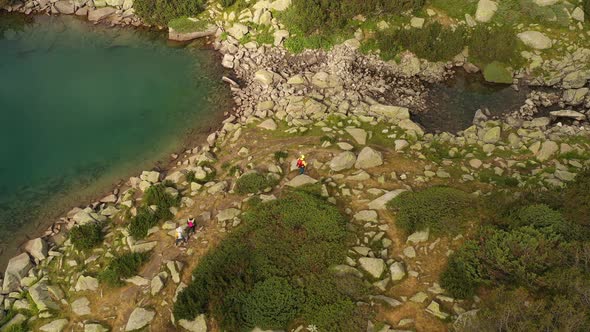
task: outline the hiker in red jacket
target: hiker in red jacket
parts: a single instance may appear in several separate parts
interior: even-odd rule
[[[297,161],[297,163],[296,165],[299,169],[299,175],[304,174],[305,169],[307,165],[307,163],[305,160],[305,156],[303,155],[301,155]]]

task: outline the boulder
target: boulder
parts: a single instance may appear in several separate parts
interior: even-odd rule
[[[29,288],[29,294],[31,298],[37,307],[40,312],[45,311],[50,309],[55,310],[59,309],[59,305],[53,301],[48,290],[48,286],[46,280],[42,280]]]
[[[429,229],[427,229],[423,231],[418,231],[413,233],[409,236],[408,237],[406,242],[415,244],[428,241],[429,237]]]
[[[396,106],[392,106],[379,104],[375,104],[370,106],[370,112],[377,115],[383,116],[389,119],[399,120],[410,119],[410,113],[408,108],[404,107]]]
[[[378,217],[378,215],[376,211],[372,210],[363,210],[356,213],[353,218],[356,220],[360,222],[376,222]]]
[[[353,275],[360,278],[363,276],[362,272],[361,272],[355,268],[348,265],[338,265],[330,267],[330,269],[335,275],[340,277],[348,275]]]
[[[93,10],[89,10],[88,15],[88,20],[92,22],[97,22],[103,20],[108,17],[112,15],[116,12],[116,9],[111,7],[105,7],[96,9]]]
[[[360,267],[368,273],[372,277],[378,279],[380,278],[385,270],[386,265],[383,259],[379,258],[361,257],[359,260]]]
[[[480,0],[478,3],[476,12],[475,16],[475,20],[477,21],[486,23],[490,21],[497,10],[498,6],[496,2],[489,0]]]
[[[576,7],[572,12],[571,17],[572,15],[572,18],[580,22],[584,22],[585,18],[585,14],[583,9],[580,7]]]
[[[551,48],[553,45],[552,40],[544,34],[540,32],[536,31],[527,31],[517,34],[518,38],[526,45],[532,48],[542,50]]]
[[[218,221],[221,222],[225,221],[232,220],[241,214],[241,210],[240,209],[232,208],[227,208],[229,209],[220,210],[217,216]]]
[[[501,136],[501,128],[499,127],[495,127],[488,129],[484,134],[482,139],[485,143],[490,144],[494,144],[498,142],[500,140]]]
[[[587,88],[582,88],[578,89],[569,89],[563,92],[563,99],[567,104],[575,106],[579,105],[583,103],[585,98],[588,93],[589,89]]]
[[[344,151],[337,155],[330,161],[329,165],[330,169],[336,172],[352,168],[356,161],[356,155],[352,152],[348,151]]]
[[[266,120],[259,124],[258,127],[264,129],[273,131],[277,129],[277,125],[273,119],[266,119]]]
[[[578,70],[566,74],[562,81],[562,87],[566,89],[575,89],[584,87],[586,84],[588,79],[590,79],[590,71]]]
[[[536,154],[536,158],[540,161],[542,162],[547,160],[551,158],[559,149],[558,144],[550,140],[546,140],[548,141],[543,142],[539,150]]]
[[[154,296],[158,294],[163,288],[164,287],[164,283],[162,279],[159,275],[157,275],[151,280],[150,287],[150,291],[152,296]]]
[[[570,110],[562,110],[558,111],[552,111],[551,110],[550,115],[553,119],[562,118],[567,118],[579,121],[583,121],[587,120],[587,118],[585,114],[576,111]]]
[[[399,281],[403,279],[404,278],[406,274],[405,269],[402,263],[400,262],[395,262],[390,266],[390,270],[391,280],[395,282],[395,281]]]
[[[26,276],[29,271],[33,266],[29,256],[26,252],[19,255],[10,259],[6,268],[3,283],[3,292],[7,293],[15,291],[19,288],[22,278]]]
[[[410,25],[411,27],[420,29],[424,26],[425,20],[424,18],[414,17],[412,17],[410,21]]]
[[[239,40],[243,38],[245,36],[244,35],[248,33],[249,29],[246,25],[239,23],[234,23],[232,27],[228,29],[227,30],[228,34],[235,38]]]
[[[368,204],[368,208],[370,209],[377,210],[385,210],[386,208],[386,204],[391,200],[396,197],[401,193],[407,191],[404,189],[395,189],[397,190],[390,191],[378,198],[372,201]]]
[[[307,175],[303,174],[297,176],[288,182],[286,185],[290,187],[298,187],[309,184],[314,184],[318,182],[317,180]]]
[[[100,325],[102,324],[94,323],[88,323],[84,325],[84,332],[107,332],[110,330]]]
[[[345,151],[349,151],[353,149],[355,147],[350,144],[346,142],[339,142],[335,144],[341,149]]]
[[[170,181],[176,184],[180,184],[186,181],[186,176],[183,172],[179,171],[175,171],[170,174],[166,176],[165,180]]]
[[[98,288],[98,280],[95,278],[87,276],[81,275],[78,279],[76,284],[75,286],[75,290],[79,292],[82,291],[96,291]]]
[[[152,184],[159,182],[160,174],[159,172],[155,171],[143,171],[140,177],[141,180],[146,181]]]
[[[450,314],[445,313],[440,310],[440,305],[436,301],[432,301],[428,306],[425,311],[431,314],[440,319],[444,320],[448,318]]]
[[[221,63],[223,67],[227,68],[231,68],[230,69],[234,67],[234,63],[233,62],[235,58],[234,56],[228,53],[229,54],[225,54],[223,58]],[[172,30],[171,27],[170,30]],[[171,39],[170,36],[169,39]],[[172,40],[174,40],[173,38]]]
[[[367,133],[364,129],[356,128],[346,128],[345,131],[352,136],[355,141],[359,144],[362,145],[366,145]]]
[[[88,315],[92,312],[91,311],[89,306],[90,302],[86,297],[82,297],[72,302],[71,307],[72,311],[78,316]]]
[[[414,134],[418,136],[422,136],[424,135],[424,131],[420,126],[409,119],[404,119],[399,122],[398,125],[401,129],[403,129],[411,134]]]
[[[134,331],[142,328],[148,325],[152,321],[155,316],[155,312],[154,311],[143,309],[145,308],[137,307],[131,314],[125,328],[125,331]]]
[[[576,175],[577,174],[568,171],[562,170],[556,170],[554,174],[556,178],[565,182],[573,181],[575,179]]]
[[[394,145],[395,143],[395,151],[401,151],[408,147],[409,146],[409,142],[406,140],[395,140]]]
[[[266,70],[259,70],[255,72],[254,79],[254,80],[264,86],[268,86],[272,84],[274,79],[274,73],[270,71]]]
[[[355,163],[355,168],[360,169],[365,169],[379,166],[383,165],[383,160],[382,153],[375,150],[369,147],[365,147],[360,152]]]
[[[268,8],[277,11],[283,11],[287,9],[291,4],[292,0],[276,0],[271,3],[270,4]]]
[[[56,1],[54,5],[57,10],[62,14],[68,14],[66,15],[74,14],[75,10],[75,8],[74,4],[70,1]]]
[[[179,325],[186,330],[192,332],[207,332],[207,326],[205,316],[206,315],[202,314],[198,316],[194,319],[195,320],[190,321],[183,319],[179,321]]]
[[[56,320],[51,322],[51,323],[44,325],[39,328],[40,331],[45,332],[62,332],[69,322],[67,319],[60,319]]]
[[[283,41],[285,39],[289,37],[290,35],[288,30],[278,30],[273,33],[274,38],[273,45],[275,46],[279,46]]]
[[[36,238],[27,242],[24,247],[24,250],[29,253],[32,257],[40,261],[41,261],[47,258],[48,249],[47,244],[44,240],[40,238]]]
[[[124,0],[106,0],[107,5],[113,7],[118,7],[123,5]]]

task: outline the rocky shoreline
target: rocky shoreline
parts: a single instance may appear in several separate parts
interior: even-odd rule
[[[588,118],[590,103],[586,76],[566,73],[557,84],[566,90],[559,93],[532,92],[520,111],[500,120],[489,119],[483,110],[477,113],[472,126],[459,133],[428,134],[411,119],[412,112],[426,108],[424,82],[438,82],[450,75],[453,67],[470,67],[464,57],[447,64],[421,61],[409,53],[402,57],[400,64],[386,63],[375,57],[358,53],[359,39],[351,39],[329,51],[306,51],[299,55],[291,55],[281,47],[282,37],[275,35],[275,47],[259,46],[254,41],[241,45],[239,39],[240,29],[226,28],[222,24],[215,32],[214,46],[223,56],[222,65],[233,70],[233,76],[223,78],[230,86],[236,106],[222,122],[219,129],[207,137],[206,142],[179,155],[174,167],[163,172],[145,171],[113,190],[110,194],[87,205],[72,209],[41,236],[25,244],[25,252],[11,259],[3,278],[0,313],[16,305],[23,309],[34,304],[39,310],[33,321],[53,318],[52,310],[65,306],[77,313],[71,317],[83,331],[107,331],[102,322],[75,318],[90,314],[89,299],[77,295],[95,293],[99,288],[98,280],[76,266],[93,266],[113,250],[147,252],[161,245],[162,240],[135,241],[123,226],[105,226],[109,243],[81,259],[67,237],[67,231],[78,225],[124,219],[136,214],[143,192],[153,185],[166,182],[175,184],[166,190],[182,197],[179,209],[174,208],[175,220],[181,210],[196,207],[198,201],[232,198],[235,179],[231,176],[202,184],[186,181],[189,172],[198,180],[207,179],[213,174],[222,151],[237,150],[233,158],[251,161],[253,154],[245,145],[244,135],[253,129],[286,134],[295,140],[317,129],[338,143],[323,140],[319,148],[325,155],[310,163],[319,171],[314,177],[285,178],[282,185],[294,187],[319,181],[323,184],[329,201],[364,195],[364,186],[343,186],[344,181],[373,181],[380,184],[365,191],[378,196],[375,200],[359,199],[367,208],[347,211],[367,236],[358,240],[354,257],[339,269],[341,273],[368,274],[377,290],[384,292],[394,283],[408,276],[418,278],[422,267],[413,261],[417,254],[434,250],[439,240],[429,242],[429,233],[412,234],[404,243],[400,259],[388,259],[390,240],[385,234],[386,224],[380,216],[386,202],[400,192],[384,186],[386,177],[402,190],[455,176],[460,183],[472,182],[483,172],[514,178],[518,186],[533,185],[541,189],[562,185],[574,179],[575,173],[590,164],[573,157],[562,158],[567,153],[587,153],[590,147],[586,142],[569,141],[570,137],[590,137]],[[476,303],[462,303],[446,297],[438,284],[429,283],[427,291],[400,300],[377,293],[373,299],[393,307],[401,306],[407,301],[421,303],[429,299],[427,313],[443,319],[453,316],[457,321],[467,310],[477,308]],[[130,282],[153,296],[159,294],[168,278],[176,296],[183,287],[179,274],[186,270],[180,262],[172,260],[158,266],[157,274],[149,279],[140,276]],[[435,143],[445,145],[443,161],[430,163],[414,173],[408,171],[371,175],[368,170],[380,167],[392,152],[420,162],[428,160]],[[239,225],[242,199],[236,196],[231,209],[207,209],[201,220],[210,222],[214,211],[217,221],[212,224],[223,233]],[[125,331],[148,326],[157,313],[139,306],[127,318]],[[378,135],[391,144],[392,151],[381,152],[367,146],[367,141]],[[201,316],[192,322],[177,322],[189,331],[207,331],[206,319]],[[149,233],[169,240],[169,232],[182,222],[170,221]],[[71,321],[62,317],[42,326],[42,331],[62,331]],[[555,106],[562,108],[569,106],[582,108],[555,111],[548,117],[533,118],[540,108]],[[266,169],[281,178],[293,168],[270,162]],[[135,17],[113,16],[125,6],[102,18],[118,17],[110,23],[136,25]],[[38,3],[36,9],[52,12],[62,5]],[[373,252],[365,247],[377,240],[385,251]],[[503,155],[512,150],[521,152],[526,158]],[[8,324],[27,319],[23,314],[16,314]],[[444,312],[441,306],[448,300],[454,313]],[[12,10],[36,12],[25,5]],[[353,145],[363,148],[358,154],[353,151]],[[31,299],[21,296],[28,291]],[[458,157],[460,166],[452,164]],[[262,198],[272,199],[270,192]]]

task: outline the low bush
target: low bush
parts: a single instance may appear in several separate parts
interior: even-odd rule
[[[288,157],[288,152],[286,151],[277,151],[274,153],[274,157],[275,161],[280,162]]]
[[[4,332],[28,332],[29,330],[29,329],[26,322],[25,322],[18,324],[10,326],[10,327],[4,330]]]
[[[512,27],[508,25],[500,26],[477,25],[473,30],[469,39],[469,57],[472,58],[472,62],[482,65],[490,64],[495,61],[503,63],[511,63],[521,57],[518,51],[518,41],[516,33]]]
[[[265,189],[266,188],[275,186],[278,182],[276,178],[275,178],[269,174],[264,175],[259,173],[249,173],[241,176],[236,182],[236,191],[238,194],[257,193]]]
[[[209,24],[208,22],[204,21],[194,21],[184,17],[178,18],[171,20],[168,24],[168,26],[178,32],[183,33],[188,33],[192,32],[205,30]]]
[[[590,0],[583,0],[583,8],[585,15],[585,21],[590,21]]]
[[[397,211],[396,220],[396,225],[406,232],[411,233],[429,228],[436,233],[449,233],[454,234],[459,232],[462,228],[466,220],[476,212],[478,205],[475,199],[467,193],[457,189],[445,187],[433,187],[417,192],[404,192],[392,200],[387,204],[388,208]]]
[[[421,29],[391,29],[377,34],[377,42],[381,51],[386,55],[397,54],[402,48],[411,51],[419,57],[432,61],[443,61],[450,60],[462,51],[464,47],[466,38],[466,33],[464,27],[459,27],[454,30],[450,28],[443,27],[440,23],[436,22],[427,25]]]
[[[457,298],[468,298],[474,295],[477,288],[487,279],[486,272],[483,267],[478,256],[479,250],[478,244],[472,241],[467,241],[461,248],[450,256],[448,264],[441,276],[441,286],[448,291],[453,296]]]
[[[181,17],[192,17],[197,15],[205,9],[206,0],[135,0],[133,7],[137,15],[142,18],[143,21],[150,24],[156,24],[164,26],[172,20]]]
[[[179,296],[174,308],[174,314],[177,319],[192,319],[201,313],[208,313],[219,323],[220,329],[230,331],[250,331],[255,325],[265,329],[285,329],[294,322],[317,325],[321,331],[359,331],[360,323],[366,325],[366,318],[353,303],[367,295],[361,280],[357,282],[347,280],[356,276],[337,278],[327,271],[329,266],[342,263],[347,255],[345,221],[336,208],[312,193],[295,190],[272,202],[253,204],[243,216],[243,224],[222,241],[219,246],[204,257],[193,273],[193,281]]]
[[[179,196],[174,197],[171,193],[167,192],[165,184],[158,184],[148,188],[144,194],[142,206],[138,208],[137,214],[131,221],[128,227],[130,235],[137,239],[143,239],[147,234],[149,229],[155,226],[161,221],[172,217],[174,215],[170,212],[170,208],[179,204],[180,200]],[[155,210],[151,209],[153,205],[157,206]]]
[[[220,0],[221,5],[226,8],[231,6],[237,1],[235,0]]]
[[[109,264],[98,276],[98,280],[112,287],[120,286],[124,284],[123,280],[135,276],[139,272],[139,268],[149,259],[149,253],[126,253],[113,259]]]
[[[564,214],[567,219],[579,225],[589,228],[590,226],[590,168],[579,173],[575,179],[575,181],[570,182],[564,192],[563,207]]]
[[[70,239],[72,243],[77,250],[86,250],[91,249],[95,247],[103,241],[102,226],[98,223],[88,223],[86,224],[77,226],[71,229],[70,234]]]

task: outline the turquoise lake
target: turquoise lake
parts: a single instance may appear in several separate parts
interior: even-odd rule
[[[0,248],[4,260],[24,238],[25,233],[34,234],[74,206],[86,203],[111,189],[115,183],[141,171],[169,162],[169,154],[186,146],[217,123],[230,94],[221,83],[221,71],[214,53],[196,44],[182,47],[168,45],[165,34],[126,28],[111,28],[92,25],[74,17],[29,17],[0,14],[0,207]]]

